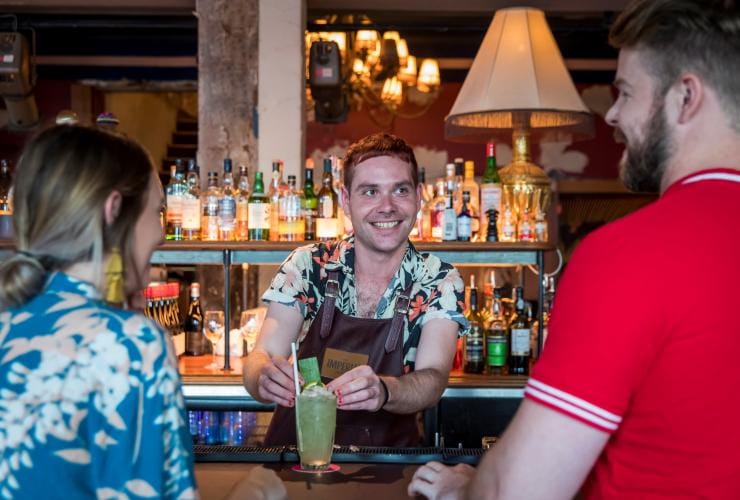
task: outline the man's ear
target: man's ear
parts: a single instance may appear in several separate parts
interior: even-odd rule
[[[107,197],[104,204],[104,212],[105,224],[108,226],[112,225],[117,218],[119,214],[121,209],[122,197],[121,193],[114,189]]]
[[[680,109],[678,115],[678,123],[684,124],[691,120],[698,112],[704,100],[704,85],[701,79],[696,75],[692,73],[687,73],[681,76],[678,85],[678,96],[681,100],[680,105]]]
[[[343,186],[341,190],[341,204],[344,211],[346,215],[351,216],[349,209],[349,192],[346,187],[347,186]]]

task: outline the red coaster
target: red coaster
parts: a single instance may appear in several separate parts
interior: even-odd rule
[[[339,471],[340,469],[339,465],[335,464],[330,464],[327,469],[321,470],[307,469],[303,469],[300,464],[296,464],[290,469],[293,471],[303,473],[315,474],[319,474],[335,472]]]

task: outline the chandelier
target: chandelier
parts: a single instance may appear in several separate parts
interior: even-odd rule
[[[396,31],[381,32],[367,28],[369,21],[365,18],[359,29],[348,29],[346,24],[331,24],[325,19],[315,20],[316,25],[326,24],[327,31],[307,31],[305,37],[309,105],[313,104],[317,121],[334,122],[344,121],[347,109],[366,110],[372,119],[383,128],[391,126],[395,117],[414,118],[423,115],[438,97],[440,84],[439,66],[435,59],[430,58],[419,60],[410,53],[406,40]],[[337,52],[334,64],[335,75],[318,61],[332,59],[331,51]],[[332,75],[331,84],[325,87],[317,83],[323,75]]]

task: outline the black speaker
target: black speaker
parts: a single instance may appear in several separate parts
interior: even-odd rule
[[[344,88],[341,55],[337,42],[332,41],[316,41],[311,45],[309,59],[309,83],[311,94],[315,104],[315,115],[317,121],[325,123],[340,123],[346,121],[348,109],[348,100]]]

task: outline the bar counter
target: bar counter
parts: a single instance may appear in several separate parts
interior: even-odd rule
[[[418,465],[398,464],[342,464],[340,471],[321,474],[307,474],[292,471],[290,464],[266,464],[265,467],[275,471],[286,487],[289,500],[314,499],[320,500],[333,499],[357,499],[380,498],[384,500],[409,500],[406,490]],[[196,463],[195,473],[200,495],[203,500],[224,499],[236,484],[253,468],[260,465],[252,463]]]
[[[231,357],[231,371],[207,369],[203,367],[211,362],[211,354],[202,356],[181,356],[179,360],[179,369],[182,377],[184,394],[190,407],[205,407],[216,410],[237,410],[268,411],[272,409],[272,405],[268,405],[255,401],[242,386],[242,365],[244,358]],[[450,374],[448,385],[441,398],[522,398],[527,376],[495,376],[484,374],[469,374],[457,369]],[[217,356],[217,363],[223,367],[223,357]]]
[[[275,471],[286,487],[290,499],[316,499],[339,498],[343,499],[370,498],[374,495],[385,500],[398,499],[408,499],[406,489],[416,469],[432,459],[450,465],[461,463],[476,465],[485,453],[482,449],[405,448],[377,448],[335,447],[331,463],[339,466],[339,471],[322,473],[303,473],[292,470],[299,460],[294,447],[279,447],[262,450],[258,449],[226,446],[219,447],[195,446],[197,479],[202,499],[221,499],[253,468],[261,465]]]

